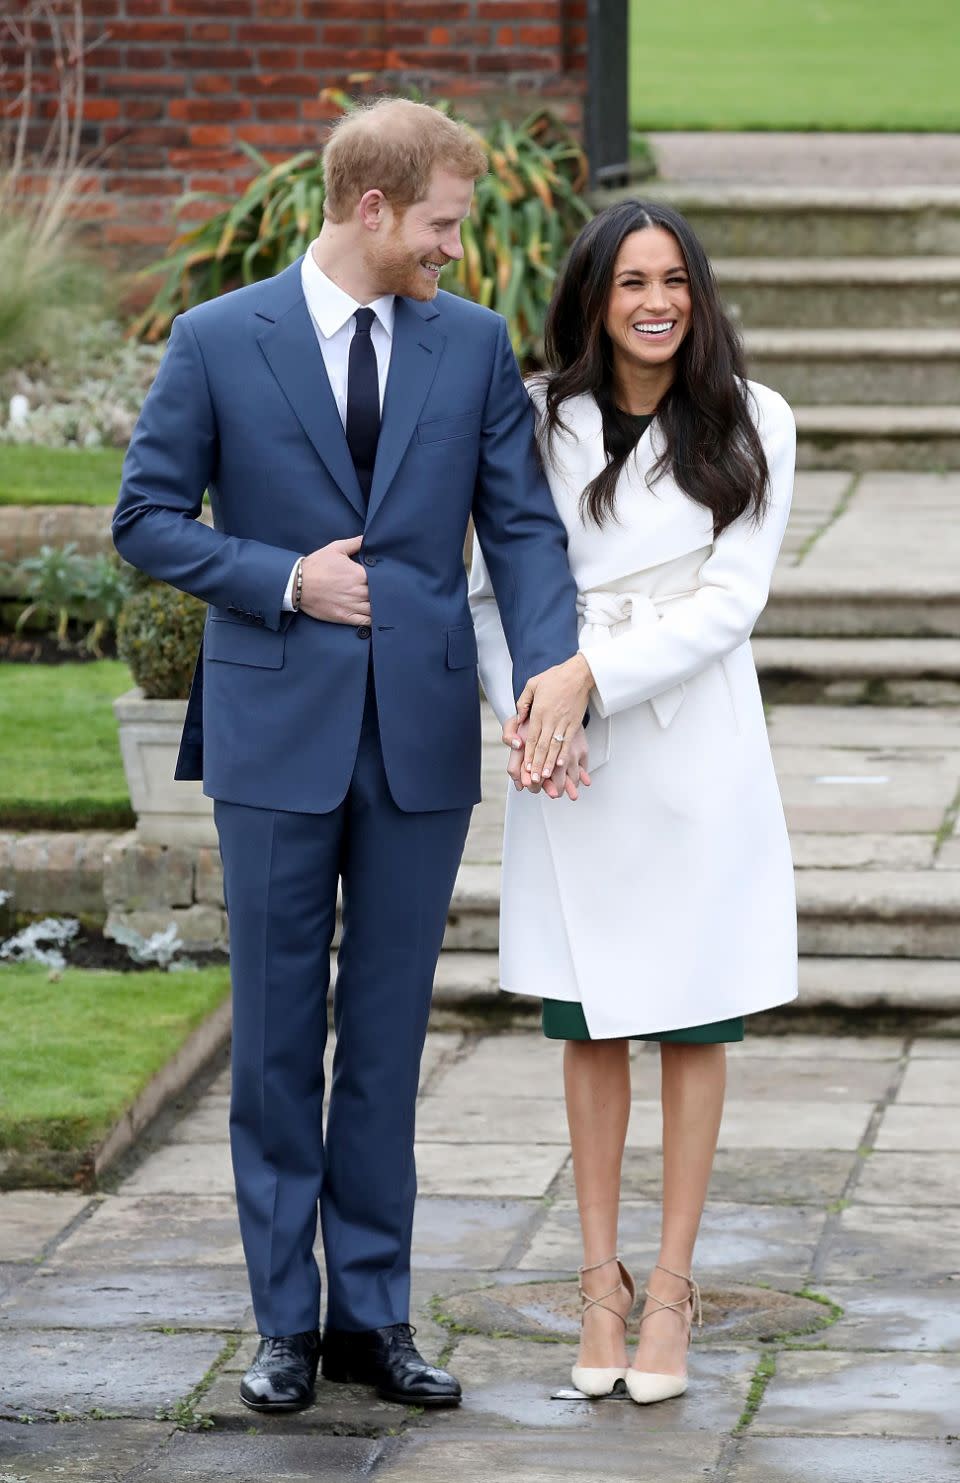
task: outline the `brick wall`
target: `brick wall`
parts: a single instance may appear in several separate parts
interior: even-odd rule
[[[84,0],[87,45],[84,145],[89,151],[105,151],[90,175],[86,214],[118,257],[151,255],[172,236],[172,204],[183,190],[234,189],[250,176],[250,165],[236,144],[245,139],[275,160],[317,145],[336,109],[318,93],[333,85],[360,95],[416,85],[426,98],[451,97],[463,113],[479,122],[492,110],[521,114],[540,101],[550,102],[568,121],[579,125],[586,66],[586,0],[413,0],[413,4],[389,0]],[[15,96],[23,58],[9,42],[4,48],[2,85],[8,101]],[[41,106],[54,97],[48,55],[40,48],[38,81]],[[350,82],[353,73],[374,74],[366,83]]]

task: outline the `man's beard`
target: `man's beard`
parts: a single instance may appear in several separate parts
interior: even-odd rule
[[[437,292],[437,281],[424,271],[422,264],[423,259],[413,256],[397,237],[391,237],[381,248],[367,251],[365,266],[381,295],[392,294],[428,301],[434,298]],[[435,261],[447,261],[439,253]]]

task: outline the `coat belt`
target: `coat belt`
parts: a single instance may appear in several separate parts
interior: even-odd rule
[[[632,631],[654,628],[660,619],[660,607],[672,601],[694,595],[693,591],[674,593],[652,598],[644,593],[594,591],[578,595],[577,605],[583,624],[580,633],[580,646],[598,642],[614,642],[618,636],[611,631],[618,626],[628,622]],[[686,687],[681,683],[652,697],[649,702],[661,728],[667,728],[681,707]],[[599,750],[601,754],[597,762],[593,762],[594,742],[601,738],[591,736],[591,766],[606,760],[609,748],[609,737],[605,736]],[[608,718],[604,730],[610,728]]]

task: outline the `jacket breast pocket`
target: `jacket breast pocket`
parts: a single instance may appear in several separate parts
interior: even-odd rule
[[[205,629],[204,651],[207,660],[264,668],[280,669],[284,661],[285,633],[222,619],[209,619]]]
[[[476,668],[478,661],[478,654],[476,636],[473,624],[451,628],[447,630],[446,662],[449,669],[460,669],[472,666]]]
[[[478,410],[468,413],[427,420],[417,425],[417,440],[422,444],[432,444],[466,438],[479,435],[481,422],[481,412]]]

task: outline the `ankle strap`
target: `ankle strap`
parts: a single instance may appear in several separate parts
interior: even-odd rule
[[[689,1303],[691,1307],[691,1322],[701,1329],[703,1325],[701,1292],[698,1284],[690,1274],[679,1273],[658,1263],[653,1270],[661,1270],[687,1283],[689,1291],[686,1297],[672,1302],[665,1302],[647,1289],[644,1290],[646,1296],[658,1304],[657,1312],[669,1309],[679,1312]]]
[[[618,1252],[612,1257],[593,1265],[587,1266],[581,1266],[577,1269],[579,1274],[595,1271],[605,1266],[615,1262],[619,1264],[620,1260],[620,1256]]]
[[[628,1325],[626,1317],[616,1311],[606,1306],[606,1300],[614,1296],[623,1289],[632,1297],[630,1288],[626,1288],[623,1279],[624,1271],[619,1254],[600,1263],[578,1268],[578,1290],[582,1305],[581,1314],[581,1324],[588,1311],[594,1306],[599,1307],[619,1318],[626,1329]],[[585,1292],[582,1282],[582,1275],[599,1269],[614,1262],[618,1265],[618,1282],[612,1289],[598,1296],[591,1296]]]

